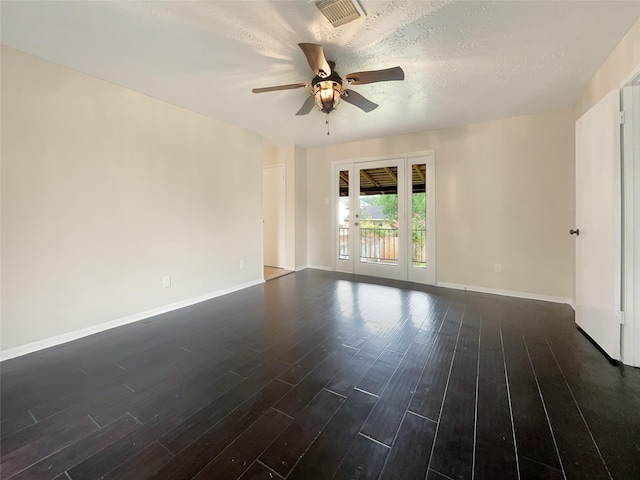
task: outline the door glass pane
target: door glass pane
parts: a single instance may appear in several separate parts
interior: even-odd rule
[[[350,220],[349,215],[349,170],[339,171],[339,174],[338,225],[338,235],[339,233],[338,246],[339,250],[338,254],[340,260],[349,260],[350,256],[349,247],[349,224]]]
[[[397,167],[387,167],[360,169],[359,225],[360,262],[398,265],[398,190]]]
[[[422,268],[426,268],[426,170],[426,164],[412,164],[411,198],[412,246],[412,263],[413,267]]]

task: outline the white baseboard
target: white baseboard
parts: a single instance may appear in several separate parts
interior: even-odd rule
[[[70,332],[5,350],[0,352],[0,362],[13,358],[28,354],[40,350],[62,344],[117,327],[143,320],[189,306],[224,295],[257,285],[264,283],[264,279],[259,279],[253,281],[196,297],[184,300],[160,307],[82,329]]]
[[[573,307],[573,300],[569,298],[544,295],[532,293],[507,290],[496,289],[484,287],[464,285],[460,284],[444,282],[437,282],[436,286],[441,287],[459,290],[466,290],[481,293],[485,293],[505,296],[519,298],[545,301],[555,303],[567,304]]]
[[[307,265],[303,265],[295,268],[295,272],[298,272],[306,269],[310,267]]]
[[[326,271],[336,271],[331,267],[324,266],[318,265],[307,265],[306,268],[310,269],[314,269]]]
[[[553,303],[567,304],[575,310],[574,300],[572,298],[552,296],[532,293],[507,290],[496,289],[484,287],[464,285],[460,284],[445,282],[436,282],[436,286],[460,290],[466,290],[481,293],[485,293],[506,296],[510,297],[527,299],[545,301]],[[297,271],[307,268],[328,271],[335,271],[333,268],[325,266],[315,265],[307,265],[296,270]]]

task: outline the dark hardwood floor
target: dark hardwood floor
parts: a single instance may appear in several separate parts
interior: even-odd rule
[[[1,364],[1,478],[6,479],[280,479],[627,479],[640,480],[640,370],[610,364],[575,327],[570,306],[486,295],[319,271],[307,270],[146,321],[128,325]]]

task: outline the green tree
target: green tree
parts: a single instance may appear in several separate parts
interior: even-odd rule
[[[383,218],[390,224],[397,222],[398,206],[398,200],[397,195],[374,195],[366,197],[366,200],[369,204],[382,207]]]
[[[412,226],[413,230],[424,230],[426,226],[426,197],[425,193],[413,193],[412,196]]]
[[[382,207],[382,211],[385,221],[391,225],[397,225],[398,217],[398,195],[373,195],[366,197],[366,201],[370,204]],[[414,193],[412,196],[412,211],[411,215],[412,229],[417,230],[424,230],[426,223],[426,208],[425,193]]]

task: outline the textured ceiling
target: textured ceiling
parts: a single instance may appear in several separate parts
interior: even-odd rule
[[[313,4],[306,1],[138,1],[134,2],[44,1],[1,1],[1,39],[3,44],[186,108],[258,132],[274,143],[313,146],[447,127],[567,107],[573,103],[600,66],[640,14],[640,1],[515,1],[503,2],[453,1],[361,1],[367,17],[334,30]],[[310,81],[313,76],[297,44],[301,42],[320,43],[340,74],[402,65],[406,81],[353,86],[356,91],[381,106],[369,114],[343,102],[330,116],[331,136],[326,136],[325,115],[315,110],[303,118],[294,115],[309,94],[302,89],[252,95],[251,88]]]

